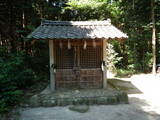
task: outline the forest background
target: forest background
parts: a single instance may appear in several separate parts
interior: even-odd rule
[[[111,63],[111,68],[109,68],[119,76],[128,75],[141,72],[145,73],[152,72],[153,56],[156,56],[156,64],[160,63],[160,0],[1,0],[0,3],[0,113],[6,112],[8,111],[22,100],[22,94],[24,94],[25,90],[29,89],[38,83],[49,83],[49,68],[48,41],[43,41],[39,40],[37,41],[27,40],[26,37],[29,33],[33,31],[37,26],[41,24],[41,21],[45,19],[50,20],[80,21],[89,20],[106,20],[110,18],[112,23],[117,27],[123,31],[128,34],[128,39],[123,42],[118,42],[114,40],[110,43],[110,52],[109,56],[114,56],[107,60]],[[154,24],[156,29],[156,54],[152,54],[152,31]],[[153,22],[152,15],[155,19],[155,25]],[[152,7],[151,2],[155,3]],[[151,11],[154,10],[154,13]]]

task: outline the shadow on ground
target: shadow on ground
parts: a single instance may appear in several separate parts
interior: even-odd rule
[[[49,107],[43,108],[45,107],[34,108],[30,108],[22,110],[21,110],[20,114],[21,114],[20,120],[62,120],[158,120],[160,119],[160,115],[156,113],[153,111],[146,111],[143,109],[149,106],[147,102],[145,100],[133,97],[130,98],[131,103],[129,104],[110,105],[95,105],[89,106],[88,111],[84,113],[77,112],[69,109],[70,106],[62,107]]]

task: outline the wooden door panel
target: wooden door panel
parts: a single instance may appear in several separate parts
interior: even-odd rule
[[[60,46],[55,46],[55,51],[57,68],[55,76],[56,78],[56,86],[57,90],[59,88],[102,88],[102,82],[103,84],[102,77],[101,65],[102,57],[102,46],[100,45],[95,48],[92,47],[94,46],[87,46],[86,50],[85,48],[84,50],[83,47],[80,43],[80,45],[77,44],[76,46],[72,46],[71,50],[66,47],[68,46],[63,46],[63,48],[58,47]]]
[[[72,70],[74,69],[58,69],[56,72],[56,88],[102,88],[102,72],[100,68],[96,69],[81,69],[80,72],[80,76],[76,76],[75,74],[77,74]]]

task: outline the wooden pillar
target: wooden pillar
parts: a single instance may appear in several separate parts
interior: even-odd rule
[[[103,41],[103,61],[105,61],[105,64],[103,72],[103,88],[106,89],[107,87],[107,65],[106,61],[107,53],[106,54],[107,50],[106,52],[107,40],[105,38]]]
[[[55,91],[55,75],[52,65],[55,63],[54,58],[54,45],[53,40],[49,40],[49,50],[50,64],[50,87],[51,91]]]

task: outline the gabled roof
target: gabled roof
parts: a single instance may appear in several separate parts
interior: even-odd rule
[[[96,39],[96,38],[100,39],[104,38],[107,39],[112,38],[110,39],[121,38],[127,38],[127,35],[111,24],[110,20],[102,21],[56,21],[44,20],[41,25],[30,34],[26,37],[30,39]]]

